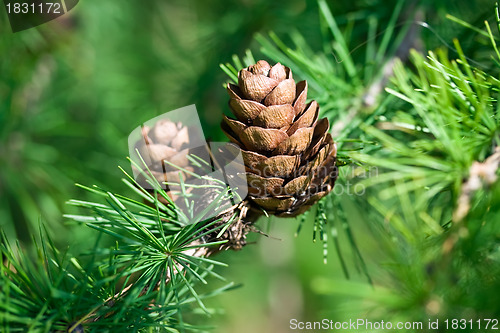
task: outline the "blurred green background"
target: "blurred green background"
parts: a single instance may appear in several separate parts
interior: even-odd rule
[[[100,1],[84,0],[67,15],[36,28],[12,34],[5,11],[0,9],[0,226],[11,239],[28,242],[36,232],[40,221],[47,225],[50,233],[61,246],[71,245],[74,251],[85,248],[95,234],[82,226],[67,226],[62,215],[73,211],[63,203],[71,198],[86,199],[89,195],[77,189],[73,183],[97,184],[116,192],[127,191],[121,180],[120,165],[129,171],[127,136],[139,124],[162,113],[190,104],[196,104],[207,137],[213,140],[226,140],[218,127],[222,114],[227,111],[227,95],[223,85],[228,79],[218,65],[231,61],[233,54],[242,55],[250,48],[257,57],[262,56],[254,36],[258,33],[266,35],[272,30],[286,43],[290,43],[289,32],[299,31],[314,52],[322,52],[320,15],[317,2],[312,0],[291,0],[283,3],[260,0],[220,1],[167,0],[133,1]],[[274,219],[270,229],[262,228],[275,239],[253,234],[250,241],[258,242],[237,253],[223,253],[217,258],[230,264],[223,272],[228,279],[245,284],[241,288],[210,301],[210,305],[225,310],[207,322],[218,327],[216,332],[289,332],[289,319],[309,320],[334,319],[356,311],[358,304],[339,297],[325,296],[320,287],[326,281],[344,283],[345,279],[332,245],[327,265],[323,264],[322,245],[311,242],[310,228],[294,239],[297,221]],[[411,19],[411,6],[419,5],[424,19],[433,28],[422,31],[422,49],[431,49],[451,42],[453,37],[459,37],[468,55],[479,61],[485,56],[475,42],[473,32],[453,26],[445,17],[448,12],[473,24],[492,16],[492,1],[404,1],[400,22]],[[377,18],[381,32],[399,1],[366,0],[362,1],[327,1],[338,23],[350,38],[353,59],[361,59],[363,54],[355,48],[364,45],[369,18]],[[372,275],[377,272],[368,259],[381,256],[376,243],[366,230],[366,221],[360,217],[356,224],[351,225]],[[350,281],[367,280],[362,274],[354,273]],[[356,204],[348,207],[356,215]],[[348,264],[356,259],[347,255]]]

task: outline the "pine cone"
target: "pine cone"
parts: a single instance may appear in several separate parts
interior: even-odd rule
[[[221,152],[212,152],[211,157],[207,156],[209,147],[203,146],[189,148],[193,141],[198,142],[196,130],[184,125],[180,122],[174,122],[167,119],[163,119],[153,123],[151,127],[143,126],[141,130],[141,138],[134,144],[134,148],[138,150],[145,164],[143,173],[137,172],[136,181],[151,194],[155,193],[153,187],[146,180],[144,173],[152,175],[160,183],[174,203],[183,210],[188,211],[183,196],[173,194],[180,191],[180,187],[176,185],[166,186],[163,182],[178,183],[181,176],[192,185],[199,185],[194,187],[187,186],[185,190],[191,198],[196,198],[197,203],[192,209],[195,217],[220,196],[220,184],[214,180],[206,179],[199,179],[192,177],[190,173],[182,171],[165,162],[169,162],[193,173],[202,174],[207,170],[193,166],[187,158],[188,154],[195,155],[209,163],[223,163],[234,159],[234,154],[239,153],[239,149],[225,150]],[[205,235],[201,241],[205,243],[227,240],[227,242],[219,245],[217,247],[203,248],[204,255],[212,255],[226,249],[239,250],[246,244],[246,236],[251,229],[252,221],[246,220],[247,204],[244,202],[240,204],[225,208],[222,204],[212,210],[216,215],[207,220],[207,224],[217,220],[208,230],[204,230]],[[233,221],[220,237],[217,237],[221,231],[221,226],[230,221]],[[161,195],[156,193],[158,200],[164,204],[168,204],[167,200]],[[213,161],[209,158],[219,158]],[[146,204],[152,204],[146,200]],[[233,218],[234,213],[237,217]]]
[[[276,216],[291,217],[301,214],[332,190],[338,173],[336,165],[336,146],[329,132],[329,121],[325,118],[318,120],[319,106],[314,100],[306,105],[307,91],[307,81],[302,81],[296,84],[292,77],[292,71],[279,63],[271,67],[266,61],[260,60],[255,64],[239,71],[238,85],[228,84],[227,90],[230,96],[229,106],[236,119],[224,117],[221,127],[230,140],[241,148],[247,172],[249,197],[254,208],[262,208]]]
[[[188,145],[190,140],[188,131],[188,127],[182,125],[182,123],[175,123],[169,120],[158,120],[151,129],[147,126],[142,126],[142,137],[135,145],[146,166],[159,183],[162,184],[169,195],[175,200],[175,196],[171,194],[169,186],[163,185],[164,182],[178,183],[182,175],[184,180],[191,178],[188,172],[186,173],[173,166],[174,165],[193,172],[193,167],[189,165],[187,157],[189,153]],[[143,174],[139,174],[137,181],[142,186],[147,189],[151,189],[152,186],[146,182]],[[158,196],[163,203],[167,203],[163,197]],[[169,161],[172,165],[165,162]]]

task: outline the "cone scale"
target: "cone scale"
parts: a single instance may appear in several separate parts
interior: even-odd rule
[[[326,117],[318,120],[319,106],[315,100],[307,103],[307,81],[295,83],[290,69],[278,63],[271,67],[266,61],[260,60],[256,64],[240,70],[238,74],[238,85],[228,84],[227,89],[230,97],[229,106],[235,118],[224,117],[221,126],[230,141],[241,147],[244,160],[249,190],[248,198],[253,209],[260,210],[282,217],[294,217],[304,212],[332,190],[337,176],[336,158],[337,148],[329,132],[329,123]]]

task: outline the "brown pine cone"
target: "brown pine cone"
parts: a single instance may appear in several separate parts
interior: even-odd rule
[[[184,172],[174,166],[176,166],[193,172],[193,168],[190,164],[187,158],[189,151],[189,140],[188,127],[184,126],[180,123],[175,123],[169,120],[159,120],[151,128],[147,126],[142,126],[142,136],[135,146],[147,167],[151,173],[173,199],[176,197],[170,193],[170,189],[174,189],[178,186],[167,186],[163,184],[165,182],[178,183],[181,175],[184,180],[191,178],[189,173]],[[147,183],[143,174],[139,174],[137,178],[138,183],[146,189],[151,190],[155,187]],[[161,201],[167,203],[163,197],[158,196]],[[144,171],[148,174],[145,167],[140,162],[140,165],[144,167]]]
[[[266,61],[260,60],[255,64],[239,71],[238,85],[228,84],[227,90],[230,96],[229,106],[236,119],[224,117],[221,127],[230,140],[241,148],[245,164],[249,189],[249,198],[254,208],[262,208],[268,212],[283,217],[292,217],[301,214],[332,190],[338,173],[336,165],[336,146],[329,132],[329,121],[325,118],[318,120],[319,106],[314,100],[306,105],[307,91],[307,81],[302,81],[296,84],[292,77],[292,71],[279,63],[271,67]]]

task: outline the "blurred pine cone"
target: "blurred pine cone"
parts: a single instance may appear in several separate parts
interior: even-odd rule
[[[240,70],[238,77],[238,85],[228,84],[227,90],[230,96],[230,108],[236,119],[224,117],[221,127],[230,140],[241,148],[246,167],[249,190],[249,198],[254,208],[264,208],[267,212],[284,217],[292,217],[301,214],[332,190],[338,173],[336,165],[336,146],[329,132],[329,121],[325,118],[318,120],[319,106],[314,100],[306,105],[307,91],[307,81],[302,81],[296,84],[292,77],[292,71],[279,63],[271,67],[266,61],[260,60],[256,64]]]
[[[193,167],[189,165],[187,157],[189,153],[188,145],[190,140],[188,131],[188,127],[182,125],[182,123],[175,123],[169,120],[159,120],[151,128],[147,126],[142,126],[142,136],[135,146],[147,167],[151,173],[173,199],[174,201],[176,197],[172,195],[169,187],[163,184],[165,182],[178,183],[181,175],[184,180],[191,178],[189,174],[175,167],[176,166],[193,172]],[[140,185],[147,189],[151,189],[153,187],[145,181],[144,174],[140,174],[137,180]],[[158,196],[163,203],[167,203],[163,197]],[[166,163],[167,160],[171,164]]]
[[[188,210],[183,196],[178,194],[181,190],[180,186],[172,184],[167,186],[164,182],[179,183],[181,177],[191,185],[198,185],[193,187],[187,186],[183,189],[190,198],[196,198],[197,204],[192,207],[193,215],[196,216],[220,196],[220,184],[214,180],[194,178],[190,173],[203,174],[204,170],[193,165],[188,158],[189,153],[195,155],[208,163],[220,161],[212,161],[207,154],[209,148],[205,146],[189,148],[198,133],[194,133],[191,129],[180,122],[173,122],[167,119],[157,121],[152,127],[143,126],[140,139],[135,143],[135,147],[144,161],[144,172],[138,173],[136,181],[152,195],[156,194],[157,199],[164,204],[169,204],[163,196],[153,189],[152,185],[148,183],[144,174],[151,174],[160,183],[167,194],[177,206],[186,211]],[[205,235],[201,241],[205,243],[218,242],[225,239],[227,242],[213,247],[205,248],[201,251],[205,255],[212,255],[227,249],[240,250],[246,243],[246,235],[250,232],[252,221],[244,220],[248,209],[246,201],[231,207],[218,206],[211,211],[217,211],[217,215],[209,219],[207,223],[215,222],[208,230],[204,230]],[[226,231],[219,235],[223,226]],[[230,226],[225,227],[226,223],[231,222]],[[144,202],[152,205],[148,200]]]

